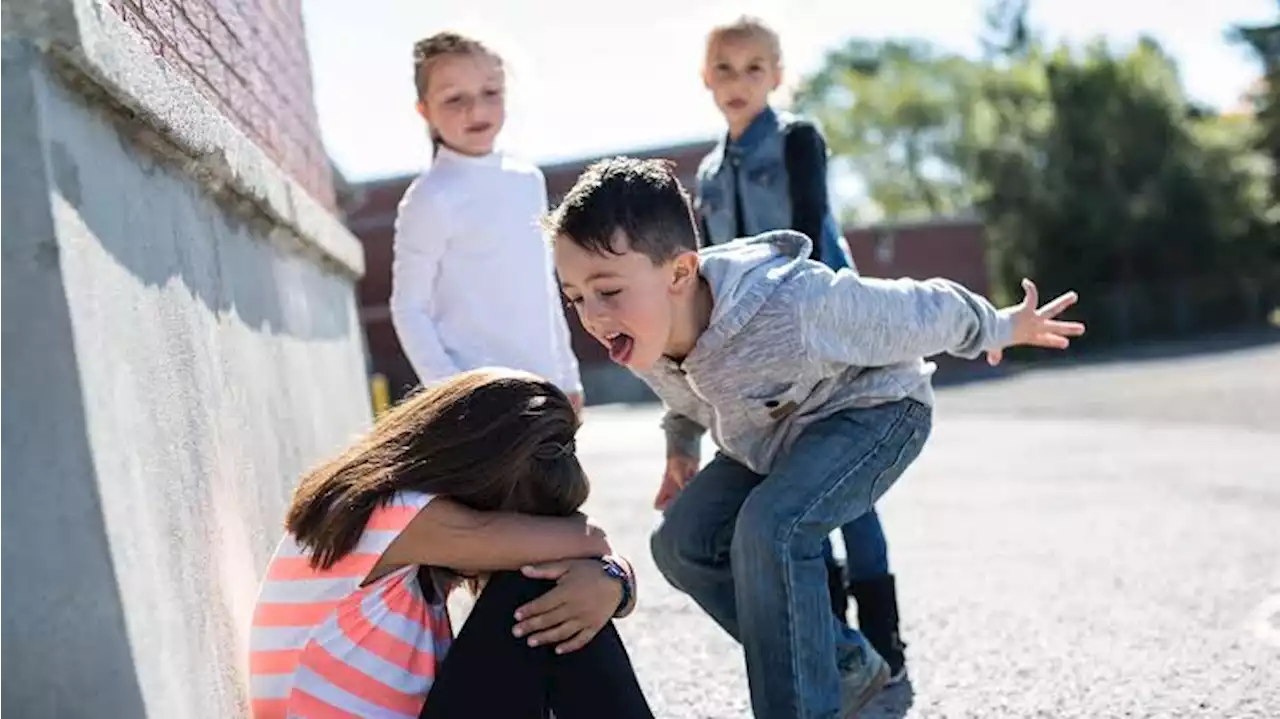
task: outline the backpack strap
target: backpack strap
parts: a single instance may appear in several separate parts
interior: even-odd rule
[[[783,151],[792,208],[792,229],[808,236],[813,244],[812,259],[822,262],[822,228],[830,209],[827,188],[827,147],[819,130],[810,120],[796,119],[783,127],[784,146]]]

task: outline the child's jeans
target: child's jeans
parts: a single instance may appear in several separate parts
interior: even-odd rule
[[[720,454],[696,475],[673,502],[650,540],[655,562],[670,584],[689,595],[744,647],[752,705],[756,718],[839,716],[841,674],[864,671],[870,646],[859,632],[841,625],[831,612],[822,543],[830,532],[866,513],[919,454],[931,430],[931,408],[909,399],[872,408],[855,409],[836,414],[809,427],[765,477]]]
[[[889,571],[886,539],[875,508],[855,520],[840,527],[846,554],[846,579],[851,582],[870,580],[887,575]],[[835,561],[829,538],[823,543],[824,558],[830,561]]]

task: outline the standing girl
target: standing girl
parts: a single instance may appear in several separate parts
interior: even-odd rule
[[[565,394],[546,380],[511,369],[469,371],[425,389],[382,417],[366,437],[301,480],[285,519],[286,532],[268,568],[253,617],[250,660],[252,714],[257,719],[296,717],[363,717],[447,719],[454,717],[489,717],[582,719],[599,716],[652,719],[611,617],[628,613],[635,604],[635,583],[629,564],[611,556],[603,535],[576,512],[587,497],[588,485],[574,450],[577,415]],[[463,575],[484,586],[458,638],[453,638],[445,603],[446,594]]]
[[[435,153],[431,166],[410,186],[399,206],[395,237],[391,310],[398,337],[421,382],[433,383],[461,371],[484,366],[504,366],[526,370],[549,379],[567,393],[576,409],[582,407],[581,385],[550,257],[537,222],[548,206],[542,172],[495,149],[495,140],[505,121],[505,80],[502,59],[480,42],[446,31],[417,42],[414,51],[414,72],[418,111],[428,125]]]

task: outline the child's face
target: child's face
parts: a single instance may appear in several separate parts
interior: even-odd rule
[[[781,84],[781,70],[768,43],[760,39],[751,37],[722,37],[709,47],[703,74],[704,84],[712,93],[715,103],[726,119],[732,133],[738,134],[767,106],[769,94]]]
[[[477,53],[445,55],[433,63],[428,76],[426,96],[420,100],[417,110],[448,147],[463,154],[480,155],[492,152],[496,137],[505,122],[504,74],[500,63],[489,54]]]
[[[657,266],[648,256],[630,250],[628,240],[619,232],[612,249],[623,250],[621,254],[598,255],[583,249],[568,239],[560,239],[555,242],[555,261],[563,294],[575,309],[585,329],[608,349],[611,360],[632,369],[648,370],[668,351],[676,318],[692,286],[697,287],[697,254],[690,251]]]

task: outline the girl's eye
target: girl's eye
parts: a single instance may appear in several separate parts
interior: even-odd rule
[[[620,289],[616,289],[618,290],[602,291],[599,294],[603,297],[614,297],[620,294],[622,290]]]
[[[455,105],[459,104],[462,100],[462,96],[454,96],[447,98],[444,102],[445,105]]]
[[[497,97],[502,95],[502,90],[496,89],[486,89],[484,92],[484,96],[489,97]]]
[[[567,302],[572,305],[579,305],[583,303],[583,297],[577,297],[569,298],[571,297],[566,297]]]

